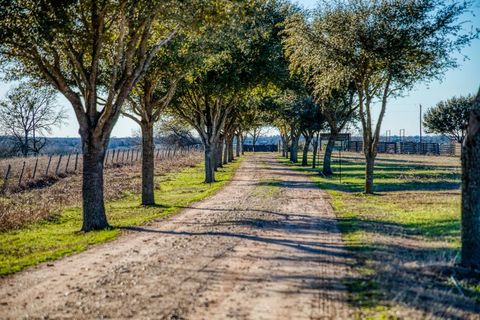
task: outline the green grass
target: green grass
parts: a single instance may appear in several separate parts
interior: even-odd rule
[[[93,245],[114,239],[121,234],[121,227],[139,225],[143,224],[154,219],[178,212],[183,207],[200,200],[212,194],[228,182],[232,178],[241,161],[237,160],[221,169],[215,174],[218,182],[211,184],[203,183],[204,177],[203,164],[155,178],[160,183],[160,187],[155,193],[158,206],[152,207],[140,207],[140,196],[136,194],[131,194],[119,200],[113,201],[106,204],[107,215],[110,223],[114,228],[109,230],[85,233],[79,231],[81,227],[81,208],[75,207],[65,209],[62,214],[53,219],[33,224],[19,230],[0,233],[0,276],[16,272],[33,265],[46,261],[54,260],[60,257],[82,251]]]
[[[460,169],[457,158],[445,158],[451,165],[442,165],[428,162],[427,156],[424,164],[414,161],[409,161],[409,156],[398,156],[405,160],[401,162],[394,161],[390,156],[379,156],[375,169],[375,195],[363,195],[364,175],[364,161],[359,155],[345,155],[342,164],[342,175],[340,183],[339,166],[338,162],[334,160],[333,169],[336,173],[333,177],[325,178],[318,174],[316,170],[296,165],[296,169],[310,173],[310,177],[317,183],[319,187],[328,192],[332,198],[332,204],[337,214],[344,222],[343,226],[350,226],[349,233],[355,233],[363,230],[361,223],[379,223],[378,227],[399,227],[398,231],[405,235],[413,235],[448,242],[451,246],[459,247],[460,225],[460,198],[459,194],[460,180]],[[285,163],[289,163],[286,159],[281,159]]]
[[[348,153],[343,155],[340,181],[340,165],[336,154],[332,157],[335,176],[324,178],[317,170],[291,163],[283,158],[282,162],[308,174],[313,181],[330,195],[333,208],[338,218],[344,241],[357,260],[356,270],[361,277],[347,280],[347,285],[351,294],[351,300],[360,310],[359,318],[382,318],[392,315],[388,310],[395,305],[389,298],[379,282],[377,273],[381,273],[390,258],[400,265],[411,261],[419,265],[433,263],[452,263],[458,256],[460,241],[460,164],[458,158],[393,155],[379,155],[375,168],[375,195],[367,195],[363,194],[364,178],[364,160],[361,155]],[[395,239],[408,239],[418,244],[419,248],[415,250],[397,243]]]

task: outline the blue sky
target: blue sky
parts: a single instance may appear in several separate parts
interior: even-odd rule
[[[404,97],[390,101],[382,127],[383,134],[387,130],[391,130],[392,135],[398,134],[400,129],[406,129],[406,135],[418,135],[419,131],[419,105],[422,104],[424,110],[435,105],[438,101],[447,99],[456,95],[462,95],[472,93],[476,93],[480,86],[480,40],[476,40],[468,47],[463,50],[462,54],[468,56],[470,60],[464,60],[462,55],[458,55],[460,68],[448,71],[444,76],[443,81],[435,81],[429,84],[418,84],[412,91],[407,93]],[[53,130],[52,136],[64,136],[74,137],[78,136],[78,126],[71,107],[63,97],[58,99],[59,104],[64,105],[69,117],[68,124]],[[131,136],[133,132],[138,130],[138,126],[131,120],[124,118],[120,118],[111,135],[120,137],[127,136]],[[468,15],[464,20],[470,20],[475,27],[480,28],[480,0],[475,0],[473,10],[476,16]],[[316,4],[317,0],[300,0],[296,2],[306,8],[314,8]],[[11,84],[0,82],[0,96],[2,99]]]

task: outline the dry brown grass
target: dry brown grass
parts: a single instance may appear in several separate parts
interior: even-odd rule
[[[72,174],[77,174],[81,172],[83,163],[81,154],[73,153],[72,154],[31,157],[19,157],[0,159],[0,192],[4,193],[17,192],[28,189],[49,185],[58,180]],[[105,164],[105,168],[113,168],[121,166],[137,164],[141,161],[141,155],[139,150],[135,149],[109,150],[106,155]],[[175,151],[172,149],[159,149],[156,154],[157,159],[166,159],[187,151]],[[7,170],[10,165],[10,171]]]
[[[82,177],[79,169],[76,173],[70,170],[68,175],[63,174],[59,177],[52,175],[44,176],[28,184],[22,185],[23,190],[18,192],[18,187],[9,189],[8,193],[0,198],[0,231],[16,229],[33,222],[54,217],[66,207],[71,206],[79,206],[81,202],[81,187]],[[105,172],[105,197],[106,201],[120,198],[129,193],[139,193],[141,189],[140,162],[134,162],[128,165],[112,164],[108,163]],[[199,163],[201,158],[198,152],[172,156],[168,158],[160,157],[155,164],[155,175],[163,175],[172,171]],[[19,161],[23,165],[23,160],[15,159],[17,168]],[[40,163],[45,164],[45,159],[41,159]],[[15,162],[10,159],[10,164]]]

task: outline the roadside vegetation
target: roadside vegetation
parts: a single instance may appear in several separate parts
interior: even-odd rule
[[[73,197],[75,204],[66,200],[69,206],[64,206],[59,212],[52,211],[48,217],[17,229],[6,231],[0,233],[0,275],[10,274],[41,262],[54,260],[60,257],[82,251],[92,245],[104,242],[115,238],[122,233],[122,228],[143,224],[158,218],[178,212],[184,207],[193,202],[198,201],[212,194],[230,180],[240,161],[232,162],[217,171],[217,182],[212,184],[204,184],[203,167],[198,154],[187,161],[177,160],[178,165],[172,165],[174,169],[169,172],[162,166],[157,166],[155,195],[158,203],[156,206],[139,206],[141,180],[139,170],[128,169],[114,173],[117,178],[107,176],[106,186],[107,194],[109,189],[117,190],[117,196],[107,196],[106,210],[111,218],[112,229],[87,233],[79,232],[82,221],[80,204],[81,200],[80,196],[73,196],[79,192],[69,189],[66,193]],[[57,187],[43,192],[58,198],[57,192],[62,192]],[[57,206],[62,202],[55,199]],[[77,188],[81,187],[79,178]],[[36,203],[29,202],[32,207]]]
[[[352,266],[360,277],[346,280],[353,302],[360,310],[358,316],[362,318],[402,317],[421,318],[433,316],[443,318],[459,317],[470,318],[477,312],[480,299],[479,275],[470,270],[455,266],[460,260],[460,194],[461,174],[460,159],[453,157],[434,157],[403,155],[379,155],[376,167],[377,192],[373,195],[363,194],[364,172],[364,162],[360,154],[348,153],[342,155],[341,182],[339,156],[334,154],[331,165],[337,174],[326,179],[314,169],[296,166],[297,170],[308,172],[313,180],[330,195],[332,205],[338,218],[345,242],[356,258],[356,265]],[[281,161],[290,164],[288,160]]]
[[[0,197],[0,232],[21,228],[22,226],[57,216],[66,207],[78,205],[81,200],[81,174],[71,169],[66,175],[62,169],[59,176],[52,174],[41,177],[23,189],[11,190]],[[136,193],[141,191],[139,176],[140,162],[131,163],[118,161],[113,164],[109,164],[105,174],[106,189],[105,194],[107,200],[111,201],[120,199],[129,194]],[[182,169],[200,162],[199,152],[193,151],[168,157],[162,156],[156,159],[157,167],[155,172],[157,176]],[[47,161],[38,161],[38,167],[42,167],[42,163],[46,165]],[[12,167],[16,167],[14,160]]]

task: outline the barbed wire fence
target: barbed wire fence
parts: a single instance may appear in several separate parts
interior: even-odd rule
[[[16,192],[48,184],[73,174],[81,174],[83,165],[83,155],[77,151],[76,153],[43,155],[23,157],[6,158],[0,160],[0,168],[3,168],[3,174],[0,178],[0,195],[4,195],[9,192]],[[104,169],[108,169],[141,163],[142,159],[142,154],[141,149],[136,148],[107,149],[104,161]],[[172,159],[181,156],[185,156],[192,153],[201,151],[201,147],[197,145],[182,147],[160,147],[155,149],[154,158],[156,160]]]

